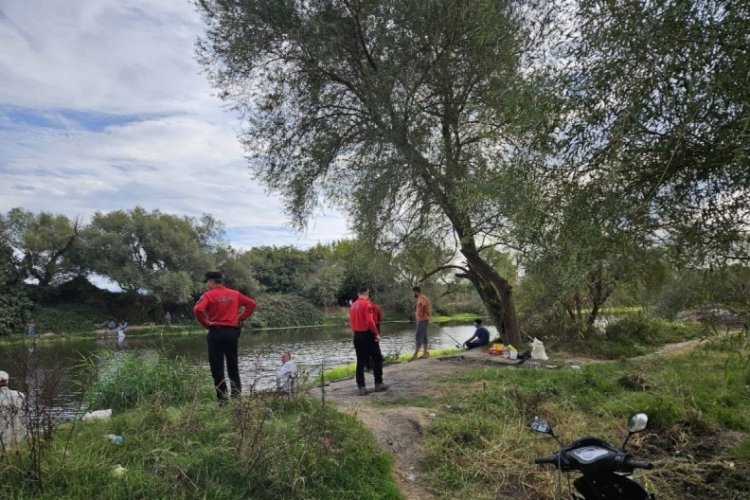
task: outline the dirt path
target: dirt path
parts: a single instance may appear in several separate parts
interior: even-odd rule
[[[484,352],[476,350],[453,356],[389,365],[384,368],[384,382],[391,387],[385,392],[359,396],[353,378],[332,383],[326,387],[326,399],[336,404],[340,411],[356,416],[367,427],[371,430],[380,446],[394,457],[394,470],[397,483],[406,498],[412,500],[427,500],[435,498],[421,468],[423,455],[422,438],[439,409],[413,406],[421,396],[437,396],[441,389],[437,383],[448,376],[483,366],[513,367],[517,362],[489,355]],[[523,364],[522,368],[558,368],[575,364],[588,364],[602,361],[585,358],[557,358],[544,362],[530,360]],[[684,342],[664,345],[655,352],[644,357],[672,355],[686,352],[700,346],[701,340],[692,340]],[[371,374],[366,374],[366,380],[370,389],[373,383]]]
[[[423,457],[422,438],[437,410],[410,405],[410,402],[422,396],[436,396],[439,392],[437,382],[450,375],[485,365],[510,365],[516,363],[501,358],[489,356],[484,352],[470,351],[461,355],[388,365],[384,370],[384,383],[391,385],[388,391],[359,397],[354,379],[338,381],[326,387],[326,398],[338,405],[340,411],[354,415],[372,431],[379,445],[394,457],[394,470],[397,483],[406,498],[416,500],[426,500],[435,498],[419,465]],[[372,388],[372,375],[366,374],[367,387]],[[388,406],[387,402],[392,402],[395,406]]]

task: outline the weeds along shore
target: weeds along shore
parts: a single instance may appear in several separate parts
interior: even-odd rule
[[[355,418],[337,412],[334,408],[301,395],[287,397],[258,393],[246,395],[228,405],[219,407],[207,377],[185,362],[156,355],[146,360],[127,353],[114,363],[106,357],[89,361],[96,375],[89,380],[82,406],[90,409],[113,408],[111,420],[86,422],[79,420],[56,425],[49,421],[36,431],[36,438],[0,455],[0,497],[19,499],[102,498],[335,498],[401,498],[391,475],[392,459],[378,447],[373,438]],[[111,436],[122,437],[121,445],[112,441]]]
[[[616,443],[624,437],[626,417],[638,410],[650,414],[649,430],[632,438],[630,448],[656,465],[652,471],[637,471],[637,479],[660,498],[743,498],[750,490],[750,336],[747,329],[702,339],[693,350],[667,356],[623,357],[622,352],[639,354],[656,330],[660,341],[649,340],[653,352],[659,343],[695,337],[694,329],[678,330],[653,323],[643,333],[606,339],[591,353],[616,359],[561,364],[555,368],[517,369],[476,364],[448,377],[432,379],[429,390],[411,396],[366,400],[375,411],[396,407],[424,407],[433,415],[419,438],[424,454],[419,465],[435,498],[553,498],[559,480],[552,470],[533,465],[533,458],[551,453],[555,443],[527,430],[528,421],[536,415],[547,417],[565,442],[590,434]],[[216,404],[207,374],[189,363],[154,352],[147,357],[127,353],[110,353],[88,358],[81,382],[85,390],[80,409],[113,408],[113,417],[108,421],[56,423],[44,415],[44,398],[54,389],[55,372],[39,376],[33,410],[35,421],[28,442],[0,454],[0,498],[95,498],[403,498],[394,479],[394,459],[378,446],[371,432],[355,417],[337,411],[334,402],[300,394],[289,398],[250,391],[237,402],[223,407]],[[326,373],[326,380],[349,375],[346,367]]]

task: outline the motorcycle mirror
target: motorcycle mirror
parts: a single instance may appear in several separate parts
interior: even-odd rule
[[[632,415],[629,419],[628,424],[628,429],[630,433],[635,433],[640,432],[646,429],[648,422],[648,415],[645,413],[637,413]]]
[[[552,429],[549,423],[546,419],[535,416],[533,420],[530,423],[530,428],[535,432],[548,434],[552,434]]]
[[[623,443],[622,448],[624,449],[628,441],[633,434],[640,432],[646,429],[648,422],[648,414],[640,412],[632,415],[631,416],[628,421],[628,429],[629,433]]]

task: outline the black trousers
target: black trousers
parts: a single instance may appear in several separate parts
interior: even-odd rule
[[[375,383],[380,385],[383,381],[383,357],[381,352],[379,343],[375,341],[373,334],[369,332],[355,332],[353,339],[357,361],[356,366],[356,382],[358,387],[365,387],[364,369],[370,358],[372,358],[372,366]]]
[[[241,384],[238,365],[238,341],[241,329],[235,327],[219,326],[211,326],[207,335],[208,357],[211,372],[218,399],[224,401],[227,397],[227,380],[224,374],[224,359],[226,359],[228,378],[231,383],[231,393],[233,397],[239,396],[241,392]]]

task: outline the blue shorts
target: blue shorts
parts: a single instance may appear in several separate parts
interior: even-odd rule
[[[422,345],[426,345],[428,340],[427,332],[428,322],[427,320],[417,321],[416,336],[416,343],[418,347]]]

